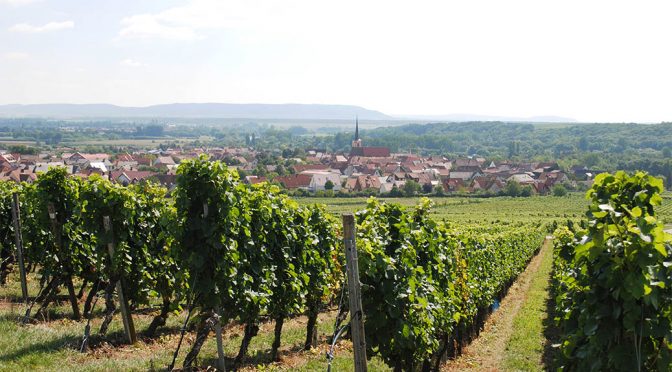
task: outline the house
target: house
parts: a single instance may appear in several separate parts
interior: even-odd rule
[[[36,163],[32,168],[33,173],[44,173],[48,171],[49,169],[57,167],[64,167],[68,168],[68,173],[72,175],[73,169],[73,165],[67,166],[62,162],[48,162],[46,163]]]
[[[395,186],[396,185],[392,182],[382,182],[378,192],[382,194],[392,192]]]
[[[265,177],[256,176],[252,175],[248,175],[250,176],[246,176],[244,180],[244,183],[251,184],[256,184],[268,181],[269,180]]]
[[[152,164],[152,157],[146,156],[137,156],[133,158],[137,163],[138,166],[151,166]]]
[[[457,159],[453,165],[453,170],[460,171],[475,171],[481,169],[481,164],[478,160],[471,158],[460,158],[462,159]]]
[[[177,165],[171,156],[160,156],[153,162],[153,166],[159,168],[163,168],[163,167],[167,168],[171,168]]]
[[[451,171],[449,175],[449,179],[458,179],[463,181],[464,182],[471,180],[474,176],[476,172],[466,171]]]
[[[121,154],[117,155],[116,160],[116,162],[133,162],[135,161],[132,155],[131,155],[127,153],[125,154]]]
[[[506,184],[503,180],[498,177],[492,176],[482,176],[474,178],[469,188],[471,191],[475,192],[479,191],[488,192],[494,194],[498,193],[505,188]]]
[[[531,184],[535,183],[535,180],[530,174],[526,173],[518,173],[511,176],[506,180],[508,181],[506,182],[511,181],[515,182],[519,184]]]
[[[558,170],[554,170],[549,172],[544,172],[540,175],[538,179],[545,182],[548,186],[552,186],[556,184],[561,184],[569,181],[569,179],[565,173]]]
[[[10,153],[6,153],[4,154],[0,154],[0,164],[5,164],[12,165],[16,163],[17,163],[17,159]]]
[[[111,165],[108,154],[99,153],[91,154],[77,152],[73,154],[63,154],[63,158],[66,164],[83,164],[93,162],[101,162],[107,165]]]
[[[325,171],[329,169],[329,165],[323,164],[297,164],[292,167],[297,174],[300,173],[307,171]]]
[[[322,191],[326,190],[326,186],[327,182],[331,182],[332,186],[331,190],[338,191],[342,188],[341,187],[340,173],[336,172],[322,171],[305,171],[300,174],[308,175],[311,176],[311,180],[307,190],[313,192],[318,191]]]
[[[465,180],[458,178],[449,178],[445,180],[444,179],[442,183],[444,190],[444,191],[451,192],[457,191],[465,187]]]
[[[119,183],[123,185],[135,184],[141,181],[157,175],[157,172],[145,171],[113,171],[109,173],[109,177],[111,181]]]
[[[94,169],[98,170],[103,173],[107,173],[108,171],[107,166],[102,162],[89,162],[89,164],[88,168],[90,169]]]
[[[152,178],[156,180],[161,185],[171,191],[176,187],[177,181],[177,175],[173,174],[155,174]]]
[[[350,191],[360,192],[367,190],[372,190],[379,191],[381,184],[380,178],[376,176],[366,175],[362,175],[356,176],[349,177],[346,183],[346,189]]]
[[[292,175],[277,177],[273,180],[279,183],[285,188],[290,190],[295,189],[299,189],[308,190],[311,184],[312,176],[307,174],[296,174]]]
[[[25,182],[29,183],[33,183],[37,178],[37,174],[31,172],[24,169],[15,169],[3,174],[0,178],[0,180],[11,181],[18,183]]]
[[[390,152],[389,148],[385,147],[353,147],[350,152],[350,156],[373,157],[385,158],[390,156]]]

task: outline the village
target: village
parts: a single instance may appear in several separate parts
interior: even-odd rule
[[[211,147],[141,150],[113,154],[77,152],[70,148],[61,148],[56,151],[30,155],[5,152],[0,152],[0,180],[31,183],[42,173],[53,167],[66,167],[69,174],[80,177],[98,174],[114,182],[125,185],[151,180],[171,189],[175,187],[177,166],[182,161],[205,154],[212,160],[221,160],[231,168],[237,169],[244,183],[254,184],[266,181],[276,183],[294,195],[345,196],[375,195],[408,196],[423,194],[470,194],[488,196],[511,195],[513,190],[520,195],[547,195],[560,186],[568,191],[588,187],[595,172],[583,167],[574,167],[568,171],[562,170],[556,162],[536,162],[490,161],[478,155],[454,158],[439,156],[423,156],[405,153],[391,153],[388,148],[363,146],[357,126],[349,153],[330,153],[323,149],[304,149],[300,151],[261,151],[248,147]]]

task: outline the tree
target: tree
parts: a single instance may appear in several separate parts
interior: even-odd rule
[[[331,180],[327,180],[325,183],[325,190],[333,190],[334,186],[335,186],[333,182]]]
[[[586,137],[581,137],[579,140],[578,144],[578,148],[582,151],[587,151],[589,146],[589,145],[588,141]]]
[[[522,197],[529,197],[533,194],[533,190],[531,185],[526,185],[521,188],[520,195]]]
[[[552,190],[553,196],[556,196],[561,197],[566,195],[567,194],[567,190],[566,189],[563,185],[559,184],[555,184]]]
[[[413,196],[420,192],[421,190],[421,186],[417,182],[410,180],[408,180],[403,187],[404,193],[407,196]]]
[[[512,180],[508,181],[504,190],[505,190],[505,195],[516,197],[516,196],[520,196],[522,190],[520,184]]]
[[[401,197],[404,195],[402,191],[398,188],[396,184],[394,184],[389,194],[392,197]]]
[[[433,191],[433,187],[431,183],[426,183],[422,185],[422,189],[423,193],[428,194],[432,192]]]
[[[438,196],[443,196],[445,195],[443,186],[441,185],[437,185],[434,189],[434,193]]]
[[[672,156],[672,150],[668,147],[667,147],[662,150],[662,156],[666,158],[668,158]]]

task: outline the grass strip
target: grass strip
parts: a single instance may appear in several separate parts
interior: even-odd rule
[[[515,318],[513,324],[513,332],[506,345],[503,366],[505,370],[522,371],[535,371],[551,369],[551,364],[555,350],[551,346],[555,341],[557,331],[553,323],[553,298],[549,291],[551,277],[553,256],[552,251],[552,242],[548,240],[542,252],[541,263],[538,270],[534,274],[526,299]]]

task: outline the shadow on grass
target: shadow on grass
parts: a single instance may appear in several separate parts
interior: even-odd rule
[[[13,351],[0,353],[0,361],[5,362],[17,361],[17,360],[29,355],[42,354],[56,352],[65,348],[73,348],[78,347],[78,345],[81,340],[77,337],[68,335],[47,342],[32,344],[26,347]]]
[[[18,305],[23,305],[23,299],[22,295],[14,293],[9,293],[1,296],[0,299],[1,301],[14,303]],[[69,295],[59,294],[54,297],[54,302],[64,302],[69,301]],[[31,302],[35,300],[37,296],[28,296],[28,301]]]
[[[543,322],[543,330],[546,341],[542,358],[542,361],[547,371],[553,371],[557,369],[558,365],[558,358],[560,354],[560,348],[552,346],[560,343],[560,330],[555,322],[556,311],[555,310],[555,292],[553,289],[553,271],[551,274],[551,281],[549,289],[549,296],[546,302],[546,310],[547,316]]]
[[[253,354],[248,354],[242,361],[238,367],[238,369],[249,367],[255,367],[261,365],[269,365],[275,362],[271,357],[271,349],[269,348],[265,350],[259,350]],[[292,357],[304,351],[303,345],[297,344],[288,349],[282,349],[278,351],[278,355],[281,360],[287,357]],[[208,366],[217,366],[217,358],[204,358],[199,363],[203,369]],[[225,361],[228,368],[232,368],[235,358],[227,356]]]
[[[32,309],[29,322],[32,324],[47,323],[64,319],[73,319],[73,315],[69,307],[66,309],[62,307],[63,303],[56,303],[49,306],[43,314],[37,315],[36,312],[39,308],[39,304],[35,304]],[[12,312],[5,313],[0,315],[0,321],[4,320],[7,321],[19,321],[24,317],[27,307],[23,304],[16,304],[14,307]],[[92,313],[95,318],[102,318],[104,315],[104,309],[95,309]]]

